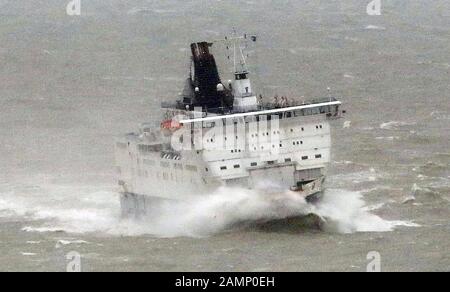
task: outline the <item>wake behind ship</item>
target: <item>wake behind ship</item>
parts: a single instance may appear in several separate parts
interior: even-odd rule
[[[142,124],[138,132],[125,135],[116,144],[116,159],[119,184],[122,188],[121,199],[122,212],[124,216],[140,217],[150,213],[160,200],[189,200],[196,196],[205,196],[224,186],[259,190],[269,194],[289,190],[311,202],[322,195],[331,149],[330,121],[341,117],[340,102],[334,96],[308,101],[292,98],[275,96],[268,102],[252,88],[242,42],[256,41],[256,36],[245,36],[232,37],[219,41],[226,44],[227,49],[232,50],[234,58],[234,79],[222,82],[215,59],[210,50],[214,43],[203,42],[191,44],[192,60],[191,72],[179,99],[172,104],[162,104],[160,125]]]

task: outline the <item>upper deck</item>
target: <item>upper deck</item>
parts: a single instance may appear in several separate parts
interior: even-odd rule
[[[339,107],[342,103],[334,97],[328,97],[309,101],[293,102],[283,104],[275,103],[267,103],[259,104],[257,110],[245,112],[239,112],[232,109],[224,108],[220,108],[218,111],[222,113],[217,115],[218,109],[208,110],[208,109],[180,110],[176,104],[162,103],[162,108],[167,110],[166,114],[168,119],[177,116],[184,116],[178,123],[185,124],[203,122],[212,122],[225,119],[235,119],[251,117],[256,117],[265,115],[269,117],[273,115],[277,115],[281,118],[289,118],[291,117],[319,115],[323,114],[331,118],[335,117],[336,118],[340,117]]]

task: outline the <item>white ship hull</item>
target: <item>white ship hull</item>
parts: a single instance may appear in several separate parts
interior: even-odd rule
[[[245,148],[241,152],[218,150],[184,151],[175,156],[165,155],[163,151],[143,151],[139,146],[142,140],[129,138],[123,142],[119,142],[116,148],[116,156],[119,175],[118,179],[122,189],[121,201],[123,214],[127,216],[141,216],[152,212],[159,202],[166,200],[188,200],[194,196],[205,196],[213,194],[219,187],[226,186],[231,188],[255,189],[262,192],[277,192],[292,191],[309,201],[317,199],[323,191],[326,172],[330,159],[330,151],[331,143],[329,122],[324,114],[311,117],[296,117],[280,120],[279,131],[280,140],[276,146],[280,148],[275,153],[260,151],[250,151],[255,149],[252,138],[252,133],[248,133],[242,138],[246,141]]]

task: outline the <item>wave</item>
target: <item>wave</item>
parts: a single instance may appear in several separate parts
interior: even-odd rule
[[[386,30],[386,28],[382,26],[370,25],[368,25],[364,28],[367,30]]]
[[[155,9],[144,7],[135,7],[127,11],[128,16],[129,15],[144,14],[168,14],[175,13],[175,11],[173,10],[159,9]]]
[[[406,122],[400,121],[389,121],[391,122],[387,122],[380,124],[380,129],[393,130],[394,130],[398,129],[402,127],[415,125],[415,123]]]
[[[150,235],[160,237],[176,237],[183,236],[196,237],[207,236],[226,231],[242,222],[255,221],[261,222],[313,214],[324,219],[324,230],[343,233],[362,232],[379,232],[392,231],[396,226],[410,225],[410,222],[385,220],[369,212],[375,209],[366,206],[361,193],[335,189],[326,191],[322,200],[316,205],[307,204],[303,198],[291,191],[269,195],[249,190],[222,188],[213,194],[186,202],[177,202],[166,204],[160,208],[158,212],[145,220],[138,221],[121,219],[118,194],[112,189],[99,190],[94,186],[70,186],[48,185],[32,188],[8,185],[8,190],[1,190],[0,209],[0,216],[13,216],[26,220],[28,224],[21,229],[27,232],[63,232],[71,234],[85,234],[119,236],[131,236]],[[81,243],[81,241],[58,241],[59,245]]]

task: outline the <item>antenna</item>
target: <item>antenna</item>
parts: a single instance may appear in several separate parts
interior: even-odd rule
[[[234,28],[233,31],[232,36],[226,36],[222,39],[216,40],[212,43],[219,43],[223,42],[226,43],[226,49],[229,50],[232,46],[233,50],[233,73],[244,72],[248,72],[247,63],[248,54],[245,54],[244,50],[248,47],[247,43],[249,39],[249,37],[247,34],[241,35],[237,35],[236,31]],[[250,39],[253,43],[257,41],[257,35],[251,35]],[[238,68],[238,57],[239,59],[239,64],[242,68]],[[230,57],[228,54],[228,60]]]

